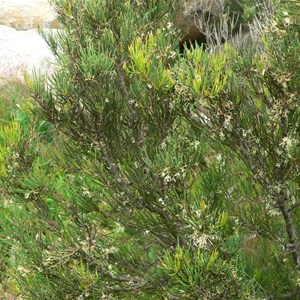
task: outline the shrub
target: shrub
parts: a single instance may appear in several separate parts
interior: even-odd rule
[[[208,51],[197,45],[180,54],[178,49],[179,33],[172,23],[175,11],[172,1],[75,1],[55,1],[64,30],[55,37],[48,37],[48,42],[57,58],[57,69],[54,75],[29,82],[32,98],[27,107],[28,123],[25,127],[17,122],[1,129],[1,147],[5,163],[2,179],[6,197],[12,200],[8,207],[1,209],[1,241],[9,248],[11,271],[16,292],[24,299],[254,299],[290,297],[298,298],[299,256],[298,242],[299,156],[299,21],[298,16],[282,12],[283,4],[277,6],[277,14],[257,48],[237,49],[229,45]]]

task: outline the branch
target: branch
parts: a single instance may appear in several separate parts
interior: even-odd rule
[[[126,106],[128,110],[131,123],[132,123],[137,135],[136,140],[137,144],[143,147],[144,147],[144,138],[142,130],[138,123],[138,118],[136,112],[132,107],[130,104],[130,96],[125,80],[125,75],[122,67],[122,63],[121,62],[117,64],[117,72],[119,76],[120,84],[122,90],[125,96],[126,100]]]
[[[282,191],[278,194],[274,194],[273,196],[277,198],[276,201],[284,219],[289,242],[288,246],[292,254],[292,256],[297,268],[300,266],[300,258],[298,240],[297,232],[295,227],[291,213],[288,208],[287,205],[288,198]]]

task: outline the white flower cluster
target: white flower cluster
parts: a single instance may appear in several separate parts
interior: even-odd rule
[[[179,32],[178,31],[175,26],[174,23],[170,22],[168,22],[165,28],[162,29],[162,31],[166,31],[170,34],[175,35]]]
[[[12,198],[7,198],[5,197],[2,203],[3,207],[3,208],[7,208],[15,204],[14,203],[14,202]]]
[[[169,167],[165,168],[160,174],[163,179],[164,184],[166,185],[173,182],[177,182],[179,178],[184,178],[186,175],[187,169],[187,165],[184,165],[180,167],[180,169],[175,172],[174,171],[172,172]]]
[[[89,188],[83,187],[82,188],[83,192],[82,190],[82,195],[88,197],[88,198],[92,198],[93,194],[92,196],[92,192],[91,192],[87,189]]]
[[[120,223],[116,223],[116,225],[115,232],[120,233],[124,232],[125,229],[124,226],[123,227]]]
[[[218,153],[215,157],[220,166],[223,167],[225,165],[225,161],[223,156],[222,153]]]
[[[196,231],[191,235],[192,241],[194,246],[201,249],[208,250],[211,248],[212,244],[212,237],[205,233],[200,233],[197,231]]]
[[[288,151],[296,144],[296,141],[293,139],[289,137],[285,137],[281,140],[283,141],[279,144],[283,147]]]

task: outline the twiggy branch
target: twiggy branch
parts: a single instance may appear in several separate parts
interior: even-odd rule
[[[300,258],[299,251],[298,238],[292,215],[287,206],[287,204],[288,198],[282,191],[278,194],[273,195],[283,216],[285,223],[286,230],[289,242],[288,246],[291,252],[292,256],[297,268],[300,266]]]
[[[164,210],[156,205],[152,205],[148,203],[149,204],[145,204],[145,208],[146,208],[153,213],[157,214],[163,220],[166,227],[174,238],[175,242],[179,241],[181,245],[187,246],[189,243],[178,231],[176,224],[176,220],[170,218]],[[117,184],[119,184],[120,188],[129,199],[135,199],[134,193],[130,189],[128,185],[122,177],[118,168],[110,156],[104,145],[103,145],[101,150],[102,152],[102,158],[107,167],[110,171],[114,178]]]
[[[271,189],[271,194],[274,200],[277,204],[282,215],[285,223],[286,232],[288,239],[288,246],[292,255],[292,256],[297,269],[300,265],[300,256],[299,249],[297,232],[294,224],[292,215],[290,210],[288,207],[287,203],[289,199],[286,193],[282,190],[278,192]],[[252,156],[249,152],[248,147],[245,146],[245,143],[241,137],[237,134],[238,139],[239,143],[239,147],[242,157],[244,161],[248,166],[253,174],[256,175],[256,179],[261,185],[265,190],[270,190],[272,185],[261,176],[259,176],[259,172],[255,161]],[[284,179],[284,172],[280,169],[280,177]]]
[[[118,168],[110,156],[104,143],[103,142],[101,146],[102,158],[106,166],[110,171],[114,178],[117,184],[119,184],[122,191],[127,194],[131,195],[131,192],[128,186],[120,174],[120,172]]]
[[[139,124],[138,119],[136,112],[132,107],[130,103],[130,97],[128,89],[125,80],[125,75],[123,70],[122,63],[118,63],[116,69],[117,67],[117,72],[119,76],[120,85],[125,97],[126,106],[128,110],[130,119],[136,134],[136,141],[139,146],[144,147],[144,138],[143,133],[141,128],[141,124]]]

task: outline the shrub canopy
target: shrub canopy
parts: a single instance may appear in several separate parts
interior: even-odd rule
[[[4,260],[0,262],[4,273],[3,280],[22,299],[246,299],[284,298],[299,299],[299,243],[299,133],[300,65],[299,16],[295,13],[298,3],[266,3],[254,12],[246,4],[243,17],[258,22],[262,12],[274,14],[267,27],[260,30],[260,39],[244,48],[233,47],[227,39],[222,46],[209,43],[207,51],[199,44],[180,53],[178,48],[180,33],[173,23],[177,7],[171,0],[132,1],[55,0],[59,18],[64,30],[46,39],[57,59],[55,74],[28,82],[32,94],[8,121],[0,124],[0,169],[3,200],[0,204],[0,236]]]

